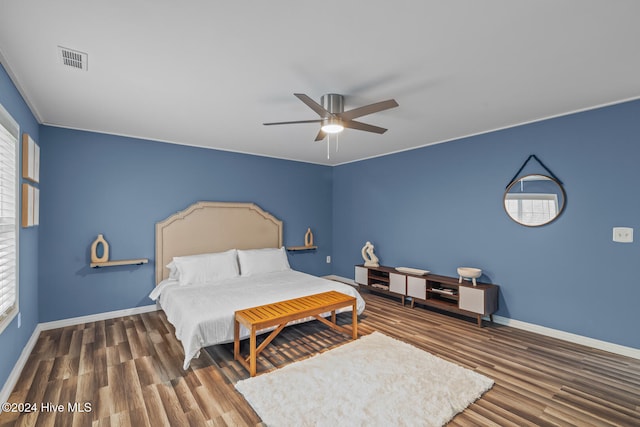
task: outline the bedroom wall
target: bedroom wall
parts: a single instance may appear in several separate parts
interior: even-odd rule
[[[20,227],[19,234],[19,304],[22,324],[19,329],[17,316],[0,335],[0,385],[5,383],[28,340],[33,333],[38,322],[38,294],[37,290],[38,278],[38,242],[39,226],[25,229]],[[25,132],[30,134],[36,142],[40,142],[38,123],[20,94],[10,79],[4,67],[0,64],[0,103],[19,124],[21,134]]]
[[[302,245],[307,227],[311,227],[319,249],[314,252],[290,253],[289,258],[293,268],[317,275],[331,274],[331,266],[324,262],[332,247],[331,221],[332,207],[332,170],[328,167],[296,162],[122,137],[46,126],[41,126],[41,201],[39,311],[42,322],[154,304],[147,296],[154,286],[155,223],[199,200],[253,202],[284,221],[284,245]],[[90,269],[90,245],[99,233],[103,233],[110,244],[110,259],[150,258],[148,265]]]
[[[637,331],[640,288],[636,280],[640,243],[640,210],[638,162],[640,155],[640,100],[608,107],[336,167],[334,171],[333,194],[334,274],[353,278],[353,265],[362,263],[360,249],[368,239],[372,242],[383,265],[423,268],[438,274],[455,276],[457,266],[475,266],[485,270],[483,279],[500,285],[500,307],[497,315],[639,349],[640,335]],[[530,154],[535,154],[563,181],[567,194],[567,206],[561,217],[551,224],[536,229],[520,226],[508,218],[502,207],[502,196],[506,185]],[[625,244],[612,242],[612,229],[615,225],[635,228],[635,243]],[[540,173],[545,171],[532,160],[523,173]]]

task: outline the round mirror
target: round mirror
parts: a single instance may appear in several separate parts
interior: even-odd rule
[[[527,175],[511,183],[506,190],[504,196],[504,208],[509,217],[519,224],[532,227],[545,225],[555,220],[561,213],[564,207],[566,196],[562,185],[556,180],[550,177],[543,175]]]

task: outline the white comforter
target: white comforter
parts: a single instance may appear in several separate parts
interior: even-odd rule
[[[234,338],[234,311],[241,309],[333,290],[356,297],[358,315],[365,309],[365,302],[355,288],[351,286],[293,270],[288,270],[247,277],[239,277],[201,285],[179,286],[177,280],[166,280],[160,283],[149,296],[153,300],[158,300],[169,321],[175,328],[177,337],[182,343],[185,355],[184,369],[188,369],[191,359],[198,356],[201,348],[212,345],[231,342]],[[249,337],[249,331],[241,325],[240,334],[241,339]],[[350,307],[338,311],[351,311]],[[300,323],[310,318],[291,323]]]

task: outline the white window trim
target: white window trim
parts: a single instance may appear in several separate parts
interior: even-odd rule
[[[20,190],[20,172],[21,144],[19,143],[20,129],[18,124],[3,106],[0,103],[0,124],[6,128],[16,139],[16,157],[15,155],[16,169],[15,192],[16,196],[15,205],[15,213],[16,241],[15,245],[16,257],[15,275],[16,291],[16,300],[14,306],[5,313],[0,315],[0,335],[19,313],[19,292],[20,288],[19,281],[19,263],[20,219],[21,194]]]

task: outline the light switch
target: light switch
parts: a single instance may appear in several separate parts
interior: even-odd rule
[[[613,227],[613,241],[623,243],[629,243],[633,242],[633,228],[625,227]]]

